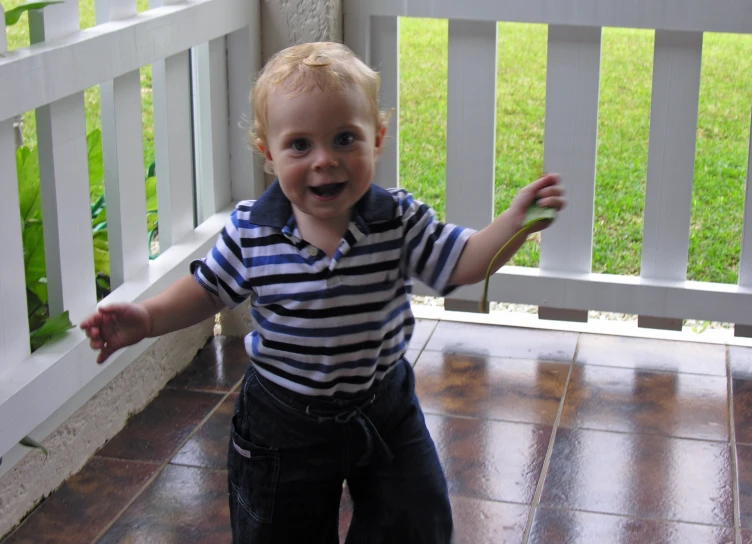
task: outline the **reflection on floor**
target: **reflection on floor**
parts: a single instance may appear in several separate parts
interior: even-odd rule
[[[569,543],[752,544],[752,348],[594,335],[420,320],[407,357],[415,363],[417,390],[448,478],[459,542],[469,543]],[[228,424],[245,364],[242,342],[236,338],[217,337],[140,413],[83,468],[37,508],[2,544],[26,542],[115,543],[224,543],[230,541],[225,462]],[[340,526],[343,541],[351,512],[348,493],[344,493]]]

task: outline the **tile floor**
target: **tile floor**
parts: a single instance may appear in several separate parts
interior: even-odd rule
[[[421,320],[408,355],[415,364],[418,393],[447,475],[459,541],[470,544],[495,543],[752,544],[752,348],[734,347]],[[2,544],[35,543],[229,543],[225,461],[228,423],[244,368],[242,342],[220,336],[210,341],[186,370],[175,378],[145,410],[137,415],[76,474],[46,500]],[[341,532],[343,538],[351,511],[346,493],[342,501]]]

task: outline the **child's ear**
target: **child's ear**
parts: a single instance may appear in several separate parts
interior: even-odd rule
[[[273,160],[270,152],[266,144],[266,142],[259,138],[255,143],[257,148],[267,161],[271,162]]]
[[[385,138],[387,129],[385,125],[381,125],[383,126],[378,127],[375,137],[375,146],[376,150],[375,152],[377,159],[382,152],[384,148]]]

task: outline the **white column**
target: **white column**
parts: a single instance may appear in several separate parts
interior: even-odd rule
[[[495,167],[497,34],[497,22],[449,20],[448,53],[447,126],[446,159],[446,221],[481,230],[493,220]],[[465,300],[454,298],[445,300],[444,306],[446,310],[467,311],[477,311],[478,304],[477,299]]]
[[[655,36],[654,66],[652,90],[649,149],[645,203],[641,277],[649,279],[682,281],[686,279],[697,123],[703,35],[699,32],[658,31]],[[682,319],[653,319],[649,316],[638,316],[638,325],[648,327],[681,330]]]
[[[561,173],[567,189],[568,207],[550,228],[542,234],[540,254],[541,271],[587,273],[591,271],[592,257],[594,202],[601,44],[601,29],[597,27],[550,26],[548,36],[548,56],[544,153],[544,171]],[[587,311],[539,307],[539,318],[586,322],[588,317]]]
[[[89,196],[86,133],[83,92],[79,92],[36,110],[36,114],[47,277],[50,315],[55,316],[68,309],[72,322],[76,322],[93,308],[96,302]],[[78,4],[70,1],[29,13],[31,41],[35,43],[58,38],[77,31],[79,27]]]
[[[0,374],[22,361],[29,353],[29,330],[28,325],[22,237],[17,174],[16,169],[16,149],[13,124],[13,119],[0,122],[0,191],[4,195],[0,202],[0,253],[3,257],[0,261]],[[0,32],[0,57],[8,50],[4,25]],[[4,18],[4,10],[0,5],[0,19]]]
[[[101,84],[100,90],[105,193],[107,212],[111,286],[113,290],[125,282],[148,263],[148,250],[146,226],[146,206],[145,199],[143,141],[140,78],[139,69]],[[131,16],[137,13],[135,0],[96,0],[96,19],[98,24]]]

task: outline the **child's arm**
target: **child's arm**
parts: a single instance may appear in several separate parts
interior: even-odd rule
[[[163,292],[140,303],[116,303],[100,307],[96,312],[83,320],[79,326],[90,339],[91,348],[100,351],[96,362],[102,363],[113,353],[119,349],[136,343],[147,337],[155,337],[194,325],[215,314],[225,306],[221,300],[198,284],[193,276],[185,276],[177,281]]]
[[[507,209],[488,226],[470,237],[465,246],[450,279],[452,285],[474,284],[483,280],[491,261],[503,245],[513,237],[522,226],[522,222],[527,210],[534,201],[540,206],[561,210],[565,203],[558,176],[551,174],[537,180],[521,190]],[[513,242],[497,260],[492,272],[497,270],[510,259],[525,242],[525,237],[520,237],[518,241]],[[545,229],[551,222],[538,222],[528,233]]]

